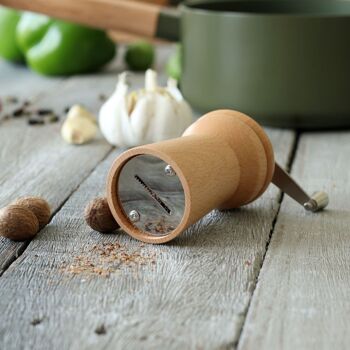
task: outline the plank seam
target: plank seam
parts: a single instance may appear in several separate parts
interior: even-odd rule
[[[259,268],[259,272],[256,277],[253,288],[254,288],[248,303],[247,307],[243,316],[243,320],[237,337],[237,341],[233,348],[239,347],[240,342],[243,331],[245,326],[247,315],[251,306],[251,303],[255,295],[256,289],[260,275],[266,256],[275,228],[280,211],[282,202],[284,198],[284,193],[280,191],[278,199],[278,207],[276,213],[272,222],[270,231],[266,242],[265,247],[264,253]],[[297,131],[294,138],[290,153],[288,159],[286,169],[287,172],[290,173],[295,160],[299,144],[300,137],[300,133],[301,132]]]
[[[114,148],[112,146],[107,153],[103,156],[99,162],[97,162],[95,166],[90,170],[86,176],[82,178],[82,180],[70,193],[62,202],[58,207],[53,213],[48,224],[50,224],[50,223],[53,219],[59,212],[69,199],[80,187],[91,175],[94,171],[112,152]],[[8,258],[1,268],[0,273],[0,278],[8,269],[24,252],[27,248],[31,242],[33,240],[27,240],[29,241],[22,242],[16,250],[14,254]]]

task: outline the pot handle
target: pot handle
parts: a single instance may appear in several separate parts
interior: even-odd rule
[[[154,36],[158,38],[165,39],[172,41],[179,41],[180,37],[180,14],[179,10],[175,8],[171,8],[163,7],[160,11]]]
[[[175,41],[179,39],[179,31],[180,13],[176,8],[172,8],[153,3],[138,2],[131,0],[29,0],[0,0],[0,4],[6,6],[18,9],[42,13],[50,16],[107,30],[118,30],[137,35],[149,37],[156,37]]]

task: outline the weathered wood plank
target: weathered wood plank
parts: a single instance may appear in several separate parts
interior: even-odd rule
[[[62,78],[49,78],[33,73],[25,65],[15,65],[0,59],[0,101],[1,105],[0,110],[0,120],[7,115],[11,114],[15,110],[22,106],[25,101],[32,101],[38,98],[40,94],[46,91],[58,87],[63,80]],[[8,102],[9,98],[16,98],[17,102]]]
[[[1,59],[0,60],[0,96],[8,96],[15,95],[21,98],[26,98],[30,94],[43,92],[45,88],[54,87],[57,83],[62,81],[62,78],[48,78],[38,74],[34,73],[28,69],[25,65],[19,65],[10,63]]]
[[[37,195],[42,196],[48,200],[53,210],[56,211],[65,200],[91,171],[105,156],[112,149],[104,140],[100,139],[88,145],[77,147],[66,145],[59,135],[59,126],[53,126],[41,128],[23,128],[19,120],[0,127],[1,150],[0,159],[0,205],[4,206],[19,196],[30,195]],[[27,243],[15,243],[0,237],[0,274],[18,254]]]
[[[0,206],[5,205],[16,198],[23,195],[40,195],[48,200],[55,212],[64,201],[80,183],[109,152],[111,148],[100,136],[92,143],[79,147],[66,144],[60,136],[60,124],[54,124],[42,126],[27,126],[25,118],[2,121],[0,128]],[[92,112],[97,112],[101,103],[95,90],[91,91],[91,86],[95,86],[101,92],[111,92],[116,79],[116,74],[110,76],[100,77],[79,77],[67,80],[57,89],[44,94],[33,104],[33,108],[50,108],[61,115],[67,100],[66,93],[70,102],[86,103]],[[23,248],[27,243],[15,243],[0,237],[0,274]]]
[[[3,120],[0,125],[0,207],[7,204],[19,196],[26,195],[41,195],[49,201],[55,212],[71,193],[112,148],[100,137],[90,144],[79,147],[66,145],[60,136],[60,124],[40,126],[27,126],[24,118],[18,119]],[[123,62],[123,46],[117,59],[108,66],[104,71],[93,74],[73,77],[59,83],[55,80],[52,86],[49,78],[43,78],[24,68],[7,65],[3,75],[1,75],[0,94],[6,91],[27,99],[32,96],[33,110],[42,108],[51,109],[58,115],[63,116],[65,108],[77,103],[84,105],[96,115],[102,102],[100,94],[107,96],[113,92],[117,79],[118,74],[125,69]],[[0,274],[26,247],[27,243],[15,243],[0,237]],[[157,68],[161,73],[172,48],[168,46],[157,47]],[[131,79],[132,85],[136,88],[142,87],[144,83],[144,74],[132,74]],[[166,77],[161,75],[160,80],[164,83]],[[9,85],[9,90],[4,89],[4,83]],[[25,90],[20,82],[26,82]],[[41,90],[39,96],[34,94]]]
[[[330,194],[330,206],[325,212],[315,214],[305,213],[303,209],[288,198],[284,198],[268,251],[259,278],[257,286],[243,331],[239,349],[348,349],[350,341],[350,334],[348,330],[348,318],[350,310],[349,292],[350,288],[350,211],[349,207],[350,187],[349,180],[350,132],[338,132],[336,133],[310,133],[302,134],[293,167],[292,175],[310,191],[324,189]]]
[[[224,212],[214,211],[176,240],[166,245],[145,245],[121,233],[117,235],[102,235],[92,231],[85,225],[82,215],[83,208],[88,200],[103,193],[107,170],[117,153],[113,153],[95,169],[92,174],[69,199],[47,227],[32,241],[26,250],[1,277],[0,300],[0,348],[17,349],[126,349],[180,349],[221,349],[230,348],[236,343],[256,281],[273,221],[279,207],[279,192],[272,185],[262,198],[245,209]],[[107,278],[85,273],[72,274],[66,270],[66,266],[77,264],[73,257],[80,255],[83,261],[93,256],[94,246],[106,242],[118,242],[129,252],[138,252],[144,257],[143,264],[130,265],[117,259],[115,263],[119,269]],[[283,166],[287,163],[294,139],[294,133],[286,131],[269,131],[277,150],[277,158]],[[103,332],[103,324],[107,333],[98,335]]]

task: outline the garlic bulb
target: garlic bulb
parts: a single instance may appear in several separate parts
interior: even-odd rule
[[[96,135],[98,129],[95,117],[88,111],[84,108],[78,105],[74,105],[69,111],[66,119],[62,126],[61,131],[61,135],[64,140],[69,143],[74,144],[82,144],[92,140]]]
[[[145,89],[143,89],[129,93],[129,88],[126,81],[126,73],[122,73],[119,77],[115,92],[109,98],[100,109],[99,118],[99,123],[101,131],[109,143],[121,147],[131,147],[143,144],[155,142],[180,136],[183,132],[192,122],[192,112],[188,103],[184,100],[175,80],[170,79],[166,87],[159,87],[157,84],[157,75],[155,71],[151,70],[147,70],[145,76]]]

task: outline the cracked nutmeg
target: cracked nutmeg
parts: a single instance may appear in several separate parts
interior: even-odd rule
[[[0,209],[0,235],[15,241],[23,241],[34,237],[38,233],[39,229],[39,222],[37,218],[33,212],[26,208],[22,206],[12,204]]]
[[[51,215],[51,210],[49,205],[47,201],[42,198],[38,197],[24,197],[16,200],[13,204],[21,206],[31,211],[37,217],[39,224],[39,230],[40,230],[49,223]]]
[[[101,233],[110,233],[114,231],[120,227],[114,218],[111,212],[106,198],[99,197],[89,202],[84,211],[84,215],[86,222],[92,229],[97,231]]]

